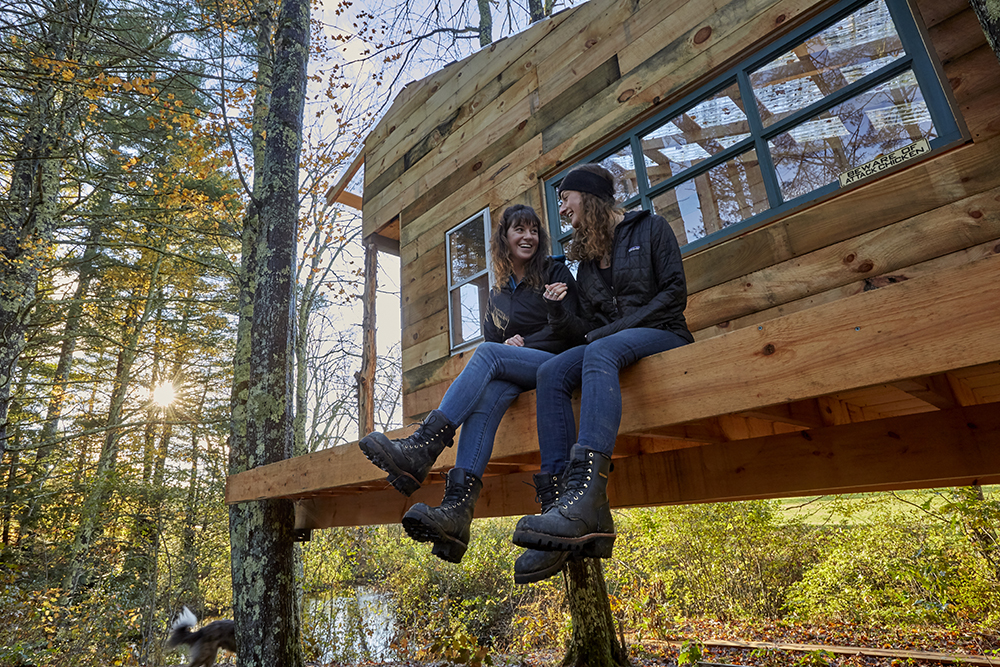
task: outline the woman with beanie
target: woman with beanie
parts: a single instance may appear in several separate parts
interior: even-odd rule
[[[688,293],[677,240],[664,218],[643,210],[625,213],[616,205],[614,176],[598,164],[584,164],[570,171],[559,185],[560,213],[574,228],[567,258],[578,261],[579,316],[575,306],[563,308],[561,285],[551,286],[557,298],[549,301],[549,320],[556,332],[570,339],[584,337],[586,344],[568,350],[543,363],[538,370],[536,396],[538,433],[541,456],[541,477],[557,489],[558,500],[536,516],[523,517],[516,526],[513,543],[530,549],[515,562],[515,576],[527,582],[551,575],[552,552],[603,558],[610,557],[616,534],[606,491],[613,449],[622,415],[619,371],[642,358],[693,342],[683,315]],[[581,389],[580,425],[578,434],[571,401],[573,391]]]

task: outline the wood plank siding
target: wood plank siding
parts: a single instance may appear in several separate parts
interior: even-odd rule
[[[1000,481],[1000,176],[1000,66],[967,0],[913,0],[933,58],[939,63],[969,140],[851,190],[839,191],[684,256],[690,298],[686,313],[696,343],[642,361],[622,374],[624,408],[610,492],[616,507]],[[496,213],[512,203],[529,204],[546,218],[543,181],[719,76],[723,71],[831,7],[830,0],[589,0],[408,86],[365,142],[364,235],[397,242],[401,259],[403,397],[404,421],[416,420],[435,407],[472,353],[449,350],[445,232],[486,207]],[[230,477],[227,503],[274,497],[297,498],[300,528],[395,522],[413,501],[438,502],[441,486],[437,478],[407,500],[391,489],[355,446],[349,444]],[[538,464],[533,391],[519,398],[503,419],[476,516],[535,512],[529,481]],[[451,449],[438,461],[443,471],[455,461]]]

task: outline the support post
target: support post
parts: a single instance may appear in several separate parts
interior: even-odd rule
[[[631,665],[626,648],[616,632],[600,559],[587,558],[580,560],[570,560],[565,567],[567,587],[567,598],[572,621],[572,635],[565,658],[561,664],[565,667],[624,667]]]
[[[358,400],[359,438],[374,430],[374,381],[376,362],[376,309],[378,250],[373,241],[365,241],[363,312],[362,329],[363,330],[361,368],[356,375]]]

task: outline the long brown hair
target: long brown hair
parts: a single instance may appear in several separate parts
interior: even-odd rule
[[[507,234],[509,229],[518,223],[537,228],[538,244],[535,254],[526,262],[524,280],[529,287],[540,289],[546,282],[546,260],[549,254],[550,243],[547,231],[533,208],[529,206],[520,204],[507,207],[490,240],[490,249],[495,289],[501,289],[513,274],[513,264]]]
[[[580,225],[573,232],[572,239],[566,252],[567,259],[579,261],[599,260],[610,252],[613,244],[615,226],[623,212],[614,199],[609,199],[587,192],[580,192],[582,207]],[[592,173],[608,181],[614,191],[614,176],[600,164],[590,163],[578,166],[570,172],[579,170]]]

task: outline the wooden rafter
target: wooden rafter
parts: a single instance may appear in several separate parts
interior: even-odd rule
[[[356,156],[348,168],[342,175],[337,184],[330,188],[326,195],[326,199],[327,205],[332,205],[336,203],[340,203],[360,211],[362,208],[363,198],[351,192],[347,191],[347,187],[365,161],[366,150],[363,148]]]

